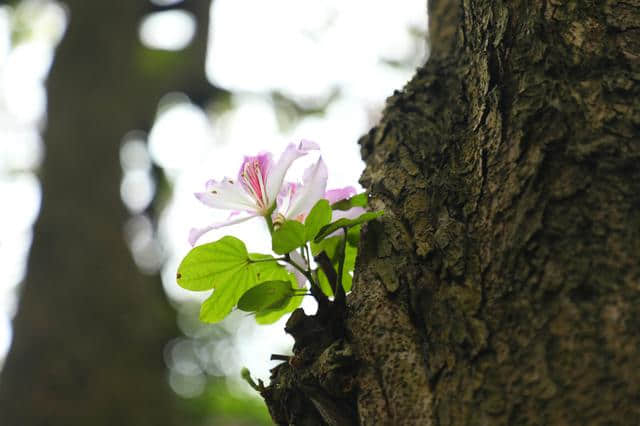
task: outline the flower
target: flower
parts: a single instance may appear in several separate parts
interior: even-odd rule
[[[303,139],[297,146],[293,144],[289,144],[277,162],[273,162],[271,153],[265,152],[261,153],[256,156],[245,156],[236,180],[225,177],[220,183],[212,179],[206,183],[205,192],[195,193],[196,198],[208,206],[213,208],[234,211],[226,222],[215,223],[203,228],[195,228],[190,231],[189,242],[193,245],[206,232],[226,226],[243,222],[257,216],[268,216],[273,210],[286,173],[293,162],[310,151],[319,149],[318,144]],[[246,214],[236,218],[241,212]]]
[[[321,156],[317,162],[306,170],[303,176],[303,183],[286,182],[277,198],[277,208],[274,214],[273,224],[281,223],[287,220],[295,220],[303,222],[315,204],[322,199],[327,199],[330,204],[343,200],[355,195],[356,191],[352,186],[338,189],[326,190],[328,174],[327,168]],[[354,218],[365,212],[360,206],[346,211],[332,211],[332,222],[343,217]],[[304,288],[307,278],[297,269],[290,265],[285,265],[286,269],[295,275],[299,288]],[[296,250],[289,253],[290,259],[300,266],[304,266],[305,260]],[[338,235],[343,231],[339,230],[333,234]]]
[[[321,156],[317,162],[306,170],[303,176],[303,183],[298,183],[288,182],[283,185],[280,193],[277,199],[277,208],[274,214],[274,223],[281,222],[285,220],[296,220],[302,223],[315,204],[321,199],[326,199],[332,204],[350,197],[356,194],[356,190],[352,186],[336,189],[326,190],[328,174],[327,168]],[[332,221],[345,217],[348,218],[354,218],[365,212],[364,208],[356,207],[346,211],[333,210],[332,215]]]
[[[280,193],[277,199],[277,210],[274,221],[275,223],[286,220],[298,220],[302,223],[312,208],[320,199],[324,198],[328,174],[327,168],[321,156],[316,163],[310,167],[304,172],[302,184],[290,182],[283,185]]]

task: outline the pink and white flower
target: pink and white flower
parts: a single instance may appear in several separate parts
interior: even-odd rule
[[[295,220],[303,222],[315,204],[321,199],[326,199],[332,204],[350,197],[356,194],[356,189],[350,186],[337,189],[326,190],[328,174],[327,168],[321,156],[318,161],[306,170],[303,176],[303,183],[298,183],[288,182],[283,185],[277,200],[277,208],[275,214],[274,222],[285,220]],[[336,220],[343,217],[354,218],[365,212],[363,208],[357,207],[346,211],[333,210],[332,215],[332,221]]]
[[[321,156],[317,162],[306,170],[305,170],[302,184],[290,182],[284,184],[277,200],[277,208],[275,221],[287,219],[288,220],[298,220],[302,223],[312,208],[320,199],[324,198],[328,174],[327,168]]]
[[[194,194],[201,202],[213,208],[234,211],[226,222],[215,223],[203,228],[192,229],[189,236],[189,242],[193,245],[206,232],[226,226],[243,222],[258,216],[267,216],[273,211],[287,171],[295,160],[313,150],[319,149],[318,144],[303,139],[298,145],[289,144],[277,162],[272,161],[272,153],[264,152],[257,155],[245,157],[236,180],[225,177],[220,183],[212,179],[206,183],[205,191]]]
[[[321,156],[317,162],[305,171],[302,184],[290,182],[284,184],[277,200],[277,208],[274,214],[274,223],[290,220],[304,221],[312,208],[320,199],[327,199],[330,204],[343,200],[355,195],[356,191],[352,186],[338,189],[326,190],[328,174],[327,168]],[[332,222],[343,217],[354,218],[365,212],[363,208],[358,207],[345,211],[332,211]],[[307,280],[303,274],[291,265],[284,266],[295,275],[300,288],[304,287]],[[302,267],[305,261],[297,251],[289,252],[290,259]],[[339,230],[336,234],[343,232]]]

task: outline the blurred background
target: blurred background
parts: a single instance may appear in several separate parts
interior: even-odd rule
[[[209,325],[198,322],[199,302],[206,297],[179,289],[174,279],[178,263],[189,249],[188,230],[227,217],[200,204],[193,196],[208,179],[235,176],[244,156],[268,149],[277,156],[287,144],[303,138],[318,141],[329,170],[329,187],[355,185],[363,168],[356,142],[379,118],[385,99],[406,83],[426,57],[426,1],[294,0],[169,0],[108,2],[24,0],[0,2],[0,268],[0,366],[0,409],[13,412],[21,391],[40,402],[60,397],[54,408],[43,404],[42,417],[64,409],[64,382],[72,370],[78,390],[93,390],[105,382],[113,405],[125,386],[139,387],[132,403],[145,404],[144,393],[155,403],[167,401],[195,424],[271,424],[259,396],[238,377],[242,365],[249,368],[253,376],[268,381],[272,353],[288,353],[293,341],[283,332],[283,321],[270,326],[256,326],[251,318],[235,312],[221,324]],[[269,251],[262,223],[255,221],[207,234],[204,243],[230,233],[246,241],[251,251]],[[290,171],[295,177],[313,158],[307,158]],[[152,395],[166,384],[170,391],[165,399]],[[91,365],[109,372],[110,380],[93,371]],[[32,387],[44,377],[52,377],[48,386]],[[133,375],[142,370],[145,378],[137,382]]]

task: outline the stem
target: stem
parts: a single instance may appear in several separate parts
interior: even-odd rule
[[[334,295],[336,294],[337,282],[338,277],[336,272],[326,252],[323,251],[314,258],[324,273],[328,280],[332,288]]]
[[[342,228],[344,233],[341,246],[340,253],[340,259],[338,271],[337,288],[335,294],[335,301],[337,304],[344,305],[346,297],[346,293],[345,293],[342,280],[343,278],[344,267],[346,255],[347,233],[347,228]]]
[[[272,217],[271,217],[276,207],[276,206],[275,202],[274,204],[263,216],[267,224],[270,235],[272,235],[274,231],[274,227]]]
[[[289,255],[288,254],[284,256],[283,260],[291,265],[304,275],[313,285],[313,279],[311,275],[308,270],[303,269],[303,268],[292,260],[291,259]]]
[[[287,262],[299,271],[308,279],[310,283],[310,287],[311,295],[315,298],[318,303],[319,307],[319,311],[326,311],[329,305],[329,300],[319,287],[309,270],[305,270],[300,266],[290,259],[290,257],[287,253],[285,261]]]
[[[271,213],[268,213],[268,214],[264,216],[266,222],[270,233],[272,235],[274,231],[274,227],[273,222],[271,217]]]
[[[306,258],[308,269],[311,270],[310,259],[311,258],[309,246],[307,243],[304,247],[303,245],[304,250],[306,254]]]
[[[256,384],[253,380],[251,376],[250,372],[245,366],[241,371],[241,377],[255,390],[259,392],[261,392],[264,390],[264,386],[261,380],[259,380],[259,384]]]
[[[310,258],[308,250],[308,245],[306,244],[300,248],[300,252],[302,256],[306,263],[307,269],[307,270],[311,271]]]

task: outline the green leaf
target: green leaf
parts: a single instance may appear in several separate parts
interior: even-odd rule
[[[243,242],[234,237],[227,236],[215,242],[199,246],[191,250],[183,260],[178,269],[177,280],[179,285],[187,289],[197,291],[214,289],[213,293],[202,305],[200,313],[200,319],[205,322],[218,322],[228,315],[244,293],[258,283],[280,278],[273,278],[279,274],[287,279],[287,272],[272,256],[260,254],[249,254]]]
[[[238,309],[248,312],[256,312],[268,310],[274,310],[283,308],[294,294],[290,281],[279,281],[268,281],[257,285],[251,288],[242,295],[237,304]]]
[[[324,251],[328,255],[330,259],[334,259],[336,251],[340,243],[342,236],[336,236],[332,237],[326,238],[318,242],[311,242],[311,250],[313,256],[317,256],[320,252]]]
[[[339,265],[337,255],[343,236],[337,236],[324,239],[319,243],[311,243],[313,255],[316,255],[323,251],[327,254],[336,272],[339,270]],[[350,291],[352,282],[352,273],[354,269],[358,250],[357,246],[347,244],[345,248],[345,262],[343,270],[342,284],[346,292]],[[321,268],[318,268],[318,279],[321,290],[328,296],[333,296],[333,292],[330,283]]]
[[[352,227],[348,229],[347,238],[347,243],[352,246],[357,248],[360,240],[360,237],[361,225],[357,225]]]
[[[246,266],[234,275],[229,277],[229,280],[223,284],[217,286],[210,297],[203,302],[200,312],[200,320],[204,322],[214,323],[220,321],[226,317],[237,304],[241,297],[251,288],[262,282],[276,280],[287,279],[289,275],[283,267],[275,262],[247,262]],[[267,258],[270,256],[262,255],[261,257]]]
[[[270,309],[255,313],[255,319],[258,324],[270,324],[275,322],[281,318],[285,314],[292,312],[300,306],[303,297],[297,294],[290,298],[287,305],[280,309]],[[291,291],[294,292],[299,289],[297,281],[294,275],[282,269],[278,279],[287,280],[289,281],[291,287]]]
[[[325,274],[320,267],[318,270],[318,281],[320,288],[325,295],[329,297],[333,297],[333,290],[329,281]]]
[[[368,200],[368,195],[365,191],[352,197],[348,199],[338,201],[330,206],[334,210],[348,210],[354,207],[366,207]]]
[[[226,236],[219,240],[193,248],[185,257],[178,268],[177,275],[177,283],[183,288],[194,291],[208,290],[216,287],[217,283],[224,282],[232,275],[245,268],[249,261],[249,255],[243,242],[235,237]]]
[[[321,228],[326,225],[331,221],[332,213],[328,200],[324,199],[320,199],[311,210],[305,221],[305,237],[306,241],[312,240]]]
[[[280,254],[286,254],[306,244],[305,225],[295,220],[287,220],[276,230],[272,233],[272,248],[275,253]]]
[[[342,282],[345,293],[351,291],[352,281],[352,274],[354,270],[358,249],[357,251],[357,247],[351,246],[348,243],[345,249],[345,263],[344,265]]]
[[[271,324],[277,321],[284,315],[294,311],[296,309],[301,305],[303,299],[303,295],[296,294],[289,299],[289,303],[281,309],[271,310],[267,310],[260,312],[256,313],[255,319],[257,323],[263,325],[267,324]]]
[[[354,219],[342,218],[323,227],[316,236],[314,240],[316,243],[320,241],[327,236],[331,234],[339,229],[344,228],[349,228],[355,226],[360,225],[364,223],[375,219],[379,217],[383,214],[383,211],[378,211],[376,212],[366,212]]]

